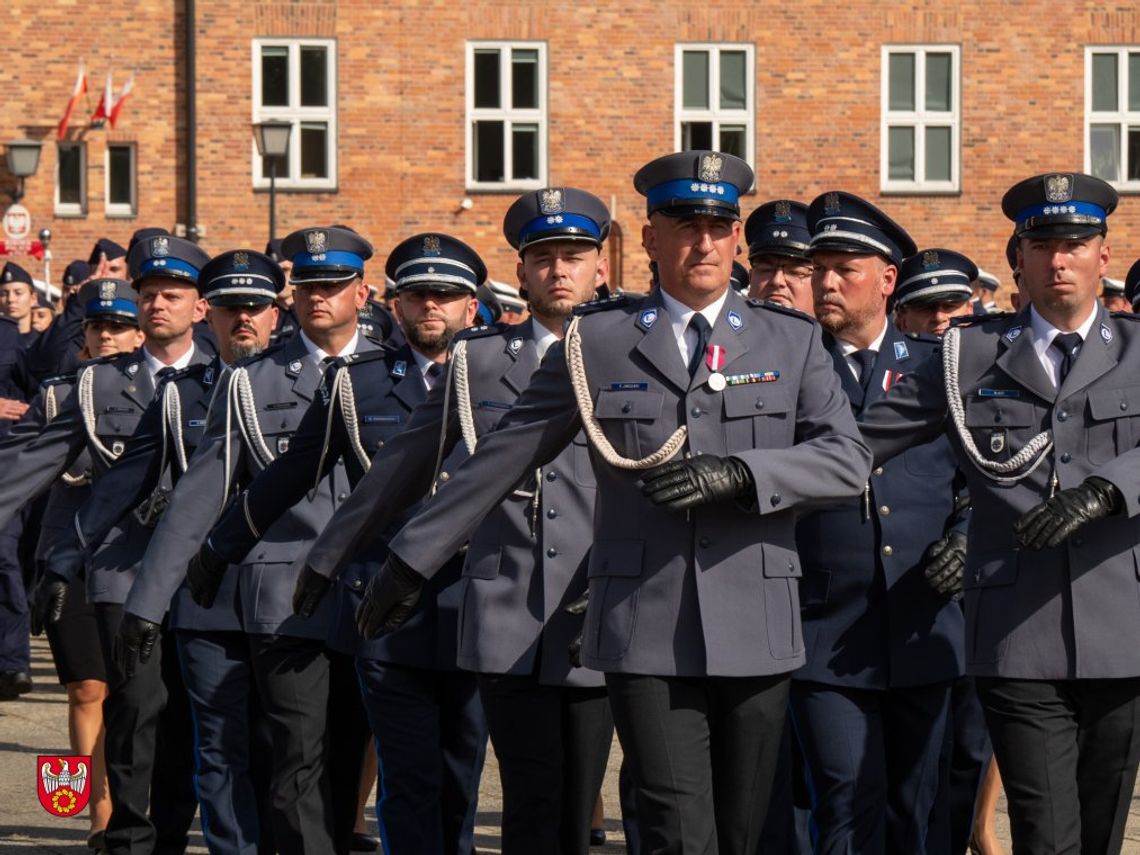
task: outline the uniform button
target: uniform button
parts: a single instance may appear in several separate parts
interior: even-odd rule
[[[1119,406],[1122,411],[1127,410],[1128,408],[1128,403],[1125,401],[1121,401]]]
[[[1057,419],[1062,422],[1066,421],[1069,417],[1068,412],[1064,410],[1057,412]]]
[[[552,508],[548,510],[546,515],[548,519],[555,519],[558,515],[557,509]]]
[[[382,440],[378,440],[376,444],[377,449],[382,448],[384,445],[384,441]]]
[[[362,586],[362,581],[359,579],[355,579],[350,582],[350,587],[355,590],[359,590]]]
[[[553,471],[548,471],[546,474],[546,481],[553,482],[557,480],[557,473]]]
[[[450,477],[448,472],[442,471],[439,475],[439,481],[447,481]]]
[[[554,558],[558,556],[558,550],[552,547],[547,549],[546,554],[547,558]]]
[[[886,516],[890,514],[891,510],[889,506],[884,505],[879,508],[881,516]]]
[[[1072,541],[1073,547],[1079,548],[1083,546],[1084,541],[1080,538],[1077,538]]]
[[[700,537],[698,541],[698,545],[703,548],[707,548],[711,542],[708,537]]]
[[[995,414],[994,419],[995,423],[1000,422],[1003,420],[1003,416],[1001,412],[1000,411]]]
[[[883,473],[883,469],[881,466],[874,469],[872,474],[876,476],[881,476]]]
[[[893,548],[889,545],[883,546],[881,551],[884,556],[889,556],[893,555]]]
[[[630,402],[626,402],[621,408],[621,413],[630,413],[632,410],[632,405]]]
[[[1063,463],[1070,463],[1072,458],[1070,453],[1066,452],[1060,456],[1060,461]]]
[[[782,497],[778,494],[772,494],[770,497],[770,502],[773,507],[777,506],[782,502]]]
[[[762,410],[764,408],[765,404],[763,400],[757,400],[754,407],[758,410]]]
[[[347,496],[346,493],[342,492],[338,494],[337,499],[338,502],[344,502]]]
[[[694,418],[699,418],[702,414],[702,410],[698,407],[693,407],[690,412],[690,415]]]

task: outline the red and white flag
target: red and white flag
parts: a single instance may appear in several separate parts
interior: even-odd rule
[[[97,106],[89,121],[93,124],[98,121],[110,119],[114,104],[114,99],[112,79],[112,71],[109,67],[105,81],[104,90],[99,99]]]
[[[133,72],[132,72],[116,98],[110,111],[109,121],[112,129],[116,127],[123,106],[125,101],[130,94],[133,88]]]
[[[69,99],[64,115],[58,125],[57,134],[58,139],[64,139],[73,112],[80,98],[87,90],[87,85],[84,61],[80,59],[78,73],[73,92]]]

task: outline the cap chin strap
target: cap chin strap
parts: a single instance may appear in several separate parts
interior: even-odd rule
[[[580,317],[574,316],[568,325],[565,336],[565,350],[568,373],[579,408],[584,429],[588,439],[605,462],[617,468],[631,470],[644,470],[669,460],[679,452],[687,438],[687,425],[681,425],[658,450],[647,456],[636,460],[620,455],[608,440],[596,418],[588,380],[585,370],[578,329]]]
[[[1054,444],[1051,433],[1048,429],[1036,435],[1016,454],[1007,461],[995,461],[985,458],[978,449],[965,423],[965,412],[959,384],[959,354],[961,329],[952,326],[945,334],[942,341],[942,351],[944,378],[948,408],[963,447],[967,456],[979,472],[999,484],[1016,484],[1034,472],[1047,457]],[[1017,472],[1027,466],[1024,472]]]

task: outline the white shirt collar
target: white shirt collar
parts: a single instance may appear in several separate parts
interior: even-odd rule
[[[1058,350],[1051,347],[1053,339],[1062,332],[1046,320],[1038,312],[1031,304],[1029,312],[1029,331],[1032,336],[1032,343],[1040,363],[1055,387],[1059,385],[1062,357]],[[1088,318],[1074,331],[1081,337],[1082,343],[1086,341],[1097,316],[1097,305],[1094,304]]]
[[[559,340],[557,335],[536,320],[532,320],[532,337],[535,344],[539,361],[543,359],[549,347]]]
[[[415,362],[420,372],[426,388],[430,391],[434,383],[436,378],[429,377],[428,371],[433,365],[437,364],[431,359],[414,348],[410,348]]]
[[[672,330],[677,341],[679,352],[686,365],[691,361],[693,348],[697,346],[698,337],[696,331],[689,329],[689,322],[697,312],[679,301],[661,289],[661,296],[664,308],[670,319]],[[699,311],[709,323],[710,328],[714,328],[728,295],[728,288],[719,299]]]
[[[149,352],[144,344],[142,350],[145,364],[152,380],[155,380],[159,371],[165,368],[173,368],[177,370],[183,369],[189,366],[195,354],[196,347],[192,341],[190,348],[172,364],[168,365],[160,361]]]
[[[866,348],[862,348],[856,345],[838,338],[836,339],[840,346],[844,356],[849,356],[857,351],[866,349],[878,353],[881,349],[888,327],[888,322],[885,318],[883,326],[881,331],[874,341]]]
[[[359,340],[359,331],[355,332],[344,348],[336,354],[328,354],[318,346],[305,334],[304,330],[299,330],[300,337],[307,352],[307,356],[316,367],[320,368],[324,359],[329,356],[341,357],[355,353]]]

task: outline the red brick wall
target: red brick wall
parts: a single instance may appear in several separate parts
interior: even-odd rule
[[[746,211],[776,195],[809,200],[828,189],[847,189],[875,200],[909,229],[919,244],[959,248],[1008,283],[1003,247],[1011,226],[999,210],[1003,190],[1023,176],[1055,169],[1080,170],[1083,164],[1084,50],[1087,44],[1140,44],[1140,12],[1089,2],[916,2],[907,7],[869,2],[727,3],[627,2],[620,4],[550,2],[411,2],[383,4],[362,0],[240,3],[198,0],[198,216],[211,252],[239,244],[262,247],[267,229],[267,194],[250,189],[251,38],[272,35],[335,36],[338,46],[338,191],[278,194],[278,234],[312,223],[349,222],[377,245],[376,280],[388,247],[416,230],[447,230],[477,246],[496,278],[513,281],[514,256],[501,238],[501,218],[513,195],[468,192],[464,185],[464,46],[467,39],[543,39],[548,45],[550,183],[584,187],[610,202],[624,233],[623,279],[627,288],[645,287],[645,262],[639,243],[644,201],[632,190],[631,175],[644,162],[673,148],[673,45],[679,41],[741,41],[755,44],[757,193],[744,201]],[[86,57],[93,90],[100,88],[108,61],[115,60],[117,86],[133,64],[137,87],[117,132],[89,131],[89,216],[78,220],[51,218],[55,150],[48,145],[25,201],[36,222],[54,229],[56,259],[85,255],[94,237],[104,233],[124,242],[137,225],[172,225],[183,219],[182,35],[179,3],[106,4],[95,17],[79,2],[10,0],[5,60],[0,65],[0,87],[7,107],[0,119],[0,139],[29,135],[51,138],[70,91],[79,55]],[[961,44],[961,193],[953,196],[880,195],[880,47],[888,42]],[[134,221],[108,220],[102,215],[103,148],[107,138],[138,141],[140,215]],[[1140,201],[1125,195],[1109,233],[1115,252],[1110,274],[1121,278],[1140,249]],[[473,198],[473,209],[456,213],[464,196]]]

